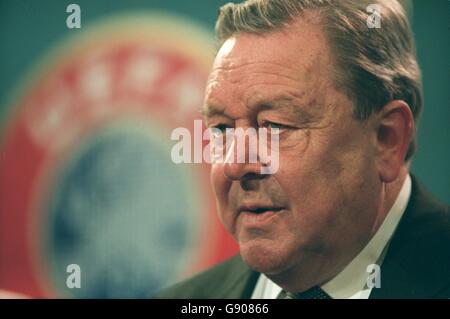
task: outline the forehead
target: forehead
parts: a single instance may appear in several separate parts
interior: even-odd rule
[[[281,30],[273,31],[260,35],[244,33],[239,34],[229,39],[223,44],[216,57],[208,82],[206,93],[206,105],[215,104],[224,105],[234,99],[249,101],[268,98],[272,95],[288,94],[292,97],[310,95],[320,87],[329,82],[331,64],[329,49],[323,33],[319,25],[297,21]]]
[[[225,64],[231,60],[252,61],[269,61],[281,63],[296,63],[296,65],[307,65],[321,57],[325,57],[328,52],[328,45],[319,22],[306,19],[304,20],[299,18],[283,28],[260,34],[239,33],[225,42],[217,54],[214,67],[221,63]]]

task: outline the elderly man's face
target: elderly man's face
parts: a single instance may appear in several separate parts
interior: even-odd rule
[[[351,100],[333,84],[334,67],[331,53],[320,27],[297,22],[287,29],[262,35],[240,34],[226,41],[217,55],[208,83],[206,94],[206,121],[208,126],[224,128],[279,127],[279,170],[271,175],[260,175],[260,163],[217,163],[212,166],[211,178],[221,219],[226,228],[237,239],[242,257],[252,268],[273,276],[297,272],[310,275],[332,273],[351,259],[370,238],[377,218],[380,184],[374,160],[374,136],[371,130],[352,117]]]

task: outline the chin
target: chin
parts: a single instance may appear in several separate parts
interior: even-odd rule
[[[266,274],[275,274],[279,273],[288,268],[288,262],[286,257],[282,252],[279,247],[275,247],[271,248],[271,245],[264,244],[263,239],[259,242],[249,242],[245,244],[240,245],[240,253],[243,260],[252,270]]]

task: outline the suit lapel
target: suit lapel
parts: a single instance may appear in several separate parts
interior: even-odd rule
[[[449,219],[448,209],[433,199],[412,175],[412,190],[411,197],[404,215],[393,237],[381,268],[381,288],[373,288],[370,299],[387,298],[427,298],[440,297],[440,293],[447,291],[450,286],[450,277],[449,228],[450,224]],[[446,292],[441,296],[445,298]]]
[[[250,298],[255,287],[259,274],[248,267],[243,261],[239,254],[230,261],[229,268],[227,269],[227,273],[223,278],[222,287],[217,291],[219,295],[213,298],[232,299],[246,299]]]

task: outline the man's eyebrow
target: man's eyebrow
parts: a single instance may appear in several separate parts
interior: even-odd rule
[[[280,104],[291,102],[293,98],[284,95],[280,95],[273,98],[267,99],[263,99],[259,100],[255,103],[251,103],[256,107],[254,109],[258,112],[264,110],[271,109],[275,109]],[[211,117],[217,115],[224,115],[224,107],[219,107],[214,104],[206,103],[208,104],[204,105],[200,111],[201,115],[205,117]]]
[[[293,113],[296,118],[307,121],[312,120],[314,116],[312,112],[310,112],[299,102],[299,98],[288,96],[290,95],[280,95],[271,98],[267,98],[261,99],[253,103],[254,107],[252,107],[257,113],[268,110],[280,110],[287,109]],[[206,104],[200,111],[201,115],[208,118],[218,115],[226,116],[225,111],[224,113],[225,108],[217,106],[213,104]]]
[[[257,102],[258,107],[258,111],[269,110],[282,109],[286,109],[290,110],[294,114],[296,118],[308,121],[313,119],[313,114],[306,109],[303,105],[303,103],[300,103],[297,98],[285,95],[281,95],[265,100],[261,100]]]
[[[213,105],[207,104],[200,110],[201,115],[206,118],[211,117],[215,115],[222,115],[224,114],[223,109],[217,107]]]

